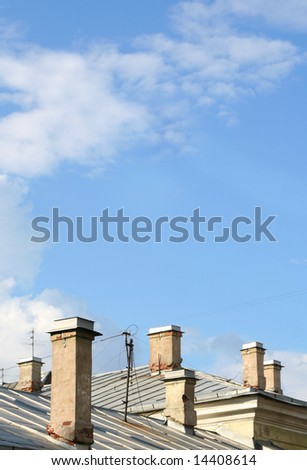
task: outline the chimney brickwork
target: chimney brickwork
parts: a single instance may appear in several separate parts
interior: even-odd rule
[[[180,326],[170,325],[163,327],[150,329],[148,334],[150,342],[150,354],[149,367],[152,372],[161,372],[163,371],[180,369],[182,360],[181,357],[181,340],[182,334]]]
[[[262,343],[258,342],[251,342],[253,343],[244,344],[241,350],[243,366],[243,386],[248,387],[256,388],[260,390],[265,390],[264,362],[264,358],[265,350]]]
[[[264,373],[266,381],[266,385],[265,389],[269,391],[281,394],[283,393],[281,386],[281,370],[283,366],[282,366],[280,361],[274,360],[264,361]]]
[[[17,385],[16,390],[24,391],[34,393],[40,391],[42,386],[41,377],[41,370],[43,363],[41,359],[33,356],[28,358],[23,359],[18,362],[19,370],[19,380]]]
[[[77,317],[54,321],[54,329],[50,332],[52,347],[52,373],[51,396],[51,412],[50,423],[47,428],[49,434],[72,444],[81,444],[90,446],[93,442],[93,427],[91,421],[91,387],[92,365],[92,340],[101,333],[95,332],[93,328],[94,322]]]
[[[194,434],[194,427],[197,422],[196,412],[194,406],[195,388],[196,380],[194,371],[183,369],[178,369],[180,370],[166,372],[163,379],[165,383],[166,391],[166,398],[165,415],[168,419],[168,424],[176,423],[184,427],[184,431],[190,434]]]

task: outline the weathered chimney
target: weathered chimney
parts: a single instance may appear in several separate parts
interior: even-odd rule
[[[241,350],[243,365],[243,385],[246,387],[251,387],[263,390],[265,389],[264,362],[264,356],[265,350],[262,343],[258,342],[251,342],[253,343],[244,344]]]
[[[33,393],[40,391],[42,386],[41,377],[41,370],[43,363],[41,359],[33,356],[28,358],[22,359],[18,362],[19,370],[19,380],[15,390],[25,391]]]
[[[194,434],[194,426],[196,425],[197,421],[196,413],[194,407],[195,388],[196,380],[194,371],[183,369],[178,369],[180,370],[166,372],[163,379],[165,383],[166,391],[166,400],[165,415],[168,419],[168,425],[181,429],[188,434]]]
[[[265,389],[279,394],[282,394],[283,392],[281,388],[281,370],[283,366],[282,366],[280,361],[274,360],[269,360],[264,362],[264,373],[266,381],[266,385]]]
[[[50,423],[47,427],[48,433],[54,437],[69,443],[89,447],[93,442],[93,427],[91,421],[91,387],[92,365],[92,342],[95,337],[101,334],[94,331],[94,322],[83,318],[73,317],[54,321],[54,328],[50,331],[52,346],[52,373],[51,396],[51,412]]]
[[[180,326],[170,325],[157,328],[151,328],[148,333],[150,344],[150,354],[149,367],[152,372],[159,372],[181,368],[181,340],[182,334]]]

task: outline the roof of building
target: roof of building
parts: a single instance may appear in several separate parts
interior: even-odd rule
[[[199,371],[195,371],[195,375],[197,379],[195,390],[195,405],[214,400],[231,398],[235,396],[248,395],[258,393],[269,398],[285,402],[299,406],[307,407],[307,402],[302,400],[272,392],[245,387],[240,383],[225,378]],[[147,366],[141,366],[134,369],[131,375],[129,390],[129,400],[128,411],[134,413],[150,413],[150,411],[162,410],[165,406],[165,385],[162,376],[158,374],[152,374]],[[119,411],[124,409],[127,377],[127,369],[126,369],[94,375],[92,379],[92,401],[93,405],[114,409]],[[46,387],[42,394],[50,395],[50,386]]]
[[[147,365],[134,368],[131,374],[129,390],[129,403],[128,410],[134,413],[151,411],[164,408],[165,398],[165,385],[159,374],[152,375]],[[92,403],[93,405],[120,411],[124,409],[127,377],[127,369],[126,369],[94,375],[92,379]],[[206,399],[239,391],[245,390],[242,384],[216,376],[199,371],[195,371],[197,380],[195,392],[196,402],[200,402]],[[44,386],[42,393],[43,396],[50,396],[50,386]]]
[[[245,387],[240,383],[214,375],[199,371],[195,371],[195,375],[197,379],[195,390],[195,405],[211,401],[229,399],[238,396],[259,394],[271,399],[280,401],[297,406],[307,407],[307,402],[299,399],[268,391]],[[136,413],[149,415],[165,408],[165,385],[161,375],[157,374],[152,374],[147,366],[140,366],[133,369],[131,376],[129,388],[129,396],[128,411],[131,413]],[[123,411],[125,406],[127,375],[127,369],[113,371],[97,374],[92,377],[92,405],[117,411]],[[51,385],[49,384],[44,386],[40,394],[42,397],[50,397],[51,391]],[[15,384],[5,384],[4,387],[11,388],[15,388]]]
[[[180,431],[167,426],[156,420],[136,415],[128,415],[128,422],[123,421],[123,412],[93,406],[92,411],[92,422],[94,426],[94,442],[92,449],[103,450],[201,450],[219,450],[244,449],[248,448],[213,433],[196,429],[195,436],[189,436]],[[0,387],[0,449],[19,449],[50,450],[73,449],[73,447],[51,437],[47,434],[46,427],[49,422],[50,404],[50,398]]]

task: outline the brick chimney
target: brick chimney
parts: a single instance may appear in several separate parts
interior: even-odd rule
[[[282,366],[280,361],[274,360],[264,361],[264,373],[266,381],[266,385],[265,389],[269,391],[274,392],[280,394],[284,393],[283,392],[281,388],[281,370],[283,366]]]
[[[40,391],[42,386],[41,377],[41,370],[43,363],[41,359],[33,356],[28,358],[22,359],[18,362],[19,370],[19,380],[15,390],[25,391],[33,393]]]
[[[265,389],[264,362],[264,356],[265,350],[262,343],[258,342],[251,342],[243,345],[241,350],[243,366],[243,386],[248,387],[256,388],[261,390]]]
[[[93,427],[91,421],[91,387],[92,365],[92,342],[95,337],[101,334],[94,331],[94,322],[83,318],[74,317],[54,321],[54,328],[50,331],[52,347],[52,373],[51,396],[51,411],[50,424],[46,427],[49,434],[66,442],[88,448],[93,442]]]
[[[166,372],[163,379],[165,383],[166,391],[166,400],[165,415],[168,419],[168,425],[178,428],[187,434],[194,434],[194,426],[196,425],[197,421],[196,413],[194,408],[195,386],[196,383],[195,372],[187,369],[180,369],[178,370]]]
[[[149,368],[152,373],[159,372],[181,368],[181,340],[182,334],[180,326],[171,325],[157,328],[151,328],[148,333],[150,344],[150,353]]]

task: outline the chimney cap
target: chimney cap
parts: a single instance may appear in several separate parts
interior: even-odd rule
[[[29,357],[20,359],[17,363],[18,365],[21,364],[32,362],[36,362],[42,364],[43,364],[43,362],[41,358],[33,356],[31,356]]]
[[[197,380],[195,375],[195,371],[194,370],[186,369],[183,368],[181,369],[170,371],[165,371],[165,374],[163,378],[164,381],[172,380],[189,379],[193,379]]]
[[[241,351],[244,350],[253,348],[257,348],[265,350],[264,346],[263,348],[263,343],[255,341],[254,342],[246,343],[242,345],[242,347]]]
[[[54,320],[52,330],[49,331],[50,334],[59,333],[65,331],[69,331],[77,329],[81,329],[90,331],[96,336],[101,336],[102,334],[98,332],[94,331],[94,321],[82,318],[77,316],[75,317],[71,317],[59,319]]]
[[[270,360],[264,361],[264,366],[268,366],[273,365],[280,367],[284,367],[281,363],[280,361],[273,359],[274,360]]]
[[[167,326],[152,328],[149,329],[148,335],[161,333],[171,331],[181,332],[181,327],[179,326],[173,325],[169,325]]]

